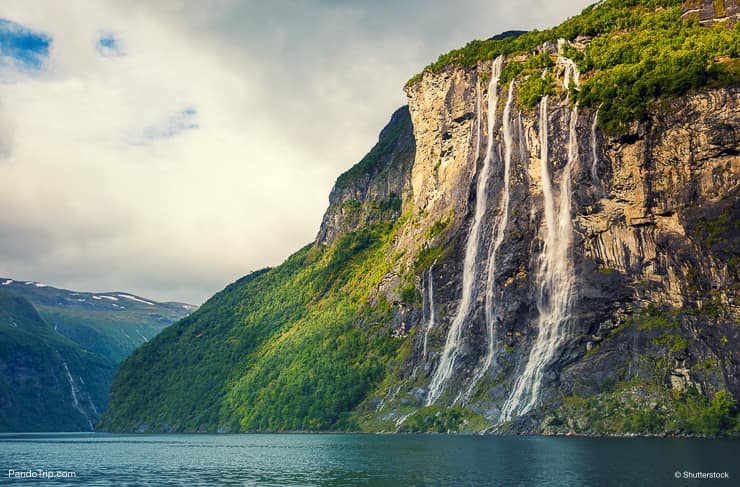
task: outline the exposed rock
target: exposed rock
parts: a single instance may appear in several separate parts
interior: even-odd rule
[[[727,22],[733,25],[740,17],[740,11],[737,0],[687,0],[683,2],[682,11],[682,18],[696,19],[703,25],[710,25],[715,22]]]
[[[571,174],[574,235],[573,260],[577,282],[566,338],[543,373],[540,406],[555,407],[563,394],[593,396],[627,380],[649,380],[683,391],[692,387],[708,395],[726,386],[735,394],[740,393],[737,358],[721,349],[720,337],[735,341],[738,309],[731,284],[737,275],[737,261],[731,261],[730,244],[715,243],[722,251],[705,244],[696,229],[726,211],[735,211],[740,177],[738,138],[740,131],[740,87],[732,86],[695,93],[667,103],[632,128],[633,136],[611,137],[591,130],[595,112],[579,109],[575,119],[578,155]],[[405,226],[395,245],[407,257],[397,271],[403,275],[423,249],[437,244],[450,249],[435,268],[435,294],[437,305],[437,328],[429,341],[429,364],[418,368],[424,334],[414,334],[414,352],[405,371],[425,374],[424,382],[430,380],[447,331],[459,305],[464,250],[476,200],[475,187],[485,153],[489,120],[494,120],[493,176],[487,186],[488,208],[481,232],[475,302],[462,328],[463,337],[452,380],[440,402],[463,404],[495,424],[526,362],[537,336],[537,268],[544,240],[543,179],[538,114],[517,107],[510,122],[516,128],[512,142],[509,219],[506,233],[498,253],[494,278],[496,343],[493,363],[478,387],[471,382],[478,373],[487,347],[485,283],[503,183],[502,94],[496,113],[489,118],[486,108],[490,62],[468,68],[447,68],[438,73],[425,72],[420,81],[407,88],[416,144],[416,154],[407,191],[413,224]],[[557,188],[568,160],[568,138],[572,107],[565,90],[550,100],[547,113],[550,128],[548,165]],[[675,318],[683,324],[668,335],[660,331],[638,329],[636,318],[649,304],[677,309],[697,309],[716,298],[727,306],[716,320]],[[643,357],[665,355],[674,335],[687,342],[691,354],[684,364],[660,375]],[[521,417],[506,427],[509,432],[555,431],[551,421],[540,422]],[[694,380],[691,366],[714,359],[727,366],[705,371],[702,381]],[[444,232],[432,242],[428,237],[430,226],[448,219]],[[722,238],[736,239],[738,231],[729,228]],[[555,44],[544,46],[555,53]]]
[[[391,221],[399,216],[402,202],[407,195],[407,181],[409,169],[414,159],[415,145],[411,124],[407,107],[402,107],[393,114],[387,126],[381,131],[378,143],[360,163],[339,177],[329,197],[330,204],[324,216],[315,242],[324,245],[330,245],[336,238],[353,230],[383,221]]]
[[[671,388],[677,391],[684,391],[689,389],[689,387],[695,387],[701,393],[701,384],[695,383],[692,380],[690,376],[690,370],[686,368],[676,368],[671,371],[670,378],[670,384]]]

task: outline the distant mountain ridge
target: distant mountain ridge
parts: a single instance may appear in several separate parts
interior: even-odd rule
[[[0,288],[15,295],[26,298],[35,306],[42,318],[58,332],[83,347],[107,357],[117,363],[130,354],[133,349],[152,338],[164,328],[195,310],[198,306],[177,302],[160,302],[125,292],[105,292],[97,293],[67,290],[58,288],[36,281],[25,281],[0,277]]]
[[[135,308],[139,309],[152,306],[169,310],[184,309],[190,312],[196,309],[196,305],[178,302],[159,302],[130,293],[124,292],[103,292],[97,293],[91,292],[73,291],[55,287],[36,281],[23,281],[10,278],[0,277],[0,285],[6,290],[18,295],[26,297],[36,304],[53,305],[59,305],[89,309],[104,310],[118,310]]]
[[[527,33],[529,31],[519,30],[509,30],[493,36],[487,40],[501,40],[511,38],[515,38]]]
[[[0,278],[0,431],[14,432],[37,431],[71,431],[92,430],[107,405],[111,382],[118,363],[129,355],[135,348],[151,339],[169,325],[193,311],[197,306],[176,302],[161,303],[129,293],[121,292],[90,293],[60,289],[35,281],[20,281],[10,278]]]

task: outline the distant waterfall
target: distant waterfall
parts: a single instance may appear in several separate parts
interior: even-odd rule
[[[428,302],[429,316],[425,330],[423,344],[423,358],[425,362],[428,357],[428,336],[430,331],[435,325],[434,297],[433,274],[434,264],[429,268],[428,275],[428,282],[427,286],[428,290]]]
[[[490,178],[495,116],[498,103],[498,84],[503,63],[503,56],[499,56],[492,63],[492,72],[488,90],[488,134],[486,154],[483,165],[477,179],[475,213],[466,244],[466,250],[463,267],[462,297],[455,317],[450,326],[443,351],[440,360],[429,387],[426,403],[428,405],[435,403],[442,393],[443,387],[452,374],[462,343],[462,327],[470,312],[471,304],[475,301],[476,273],[481,223],[485,214],[487,205],[487,183]],[[478,123],[480,140],[480,123]],[[480,118],[480,109],[477,114]]]
[[[494,308],[495,304],[494,293],[495,287],[496,257],[500,247],[503,242],[509,218],[510,194],[510,179],[513,144],[511,117],[511,110],[514,98],[514,82],[512,81],[509,86],[508,95],[504,110],[502,123],[504,144],[504,166],[503,187],[501,195],[500,210],[498,219],[494,224],[494,238],[489,251],[485,304],[485,313],[488,337],[488,347],[482,368],[480,368],[472,381],[466,395],[470,397],[478,383],[489,369],[491,365],[495,349],[496,338]]]
[[[598,173],[598,156],[597,135],[598,115],[598,111],[596,111],[592,125],[591,130],[591,143],[592,161],[591,170],[592,180],[594,184],[597,188],[601,185],[600,180]]]
[[[66,373],[71,390],[72,400],[73,398],[73,404],[76,410],[85,417],[89,425],[91,430],[95,430],[94,429],[93,425],[88,415],[82,408],[79,401],[78,395],[78,391],[77,387],[74,383],[74,381],[67,364],[64,360],[62,363]]]
[[[566,338],[574,290],[575,278],[572,251],[573,231],[571,217],[571,174],[574,163],[578,160],[578,144],[576,126],[578,115],[578,107],[572,108],[569,127],[568,160],[562,174],[557,198],[553,191],[550,173],[548,147],[548,100],[545,96],[540,104],[541,171],[545,218],[545,239],[542,253],[539,258],[537,276],[538,290],[536,301],[539,314],[538,323],[538,335],[530,352],[525,369],[516,382],[513,391],[502,408],[500,422],[507,421],[513,417],[525,414],[537,404],[546,366],[551,364],[556,353]]]
[[[480,156],[482,137],[482,124],[481,117],[482,97],[481,92],[480,79],[478,79],[476,85],[476,142],[475,157],[474,159],[476,166]]]

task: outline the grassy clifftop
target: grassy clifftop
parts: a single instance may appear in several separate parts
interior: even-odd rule
[[[677,96],[699,87],[740,82],[740,22],[732,26],[721,22],[705,28],[696,20],[681,18],[683,1],[679,0],[607,0],[593,5],[554,28],[542,31],[534,31],[512,38],[471,41],[464,47],[444,54],[407,82],[407,87],[419,81],[425,73],[437,73],[449,66],[470,67],[501,55],[511,58],[530,54],[545,43],[563,39],[573,41],[579,38],[585,42],[582,49],[567,47],[565,54],[575,60],[582,73],[582,90],[573,93],[572,99],[587,107],[600,108],[600,126],[612,134],[623,131],[629,123],[645,116],[651,104],[664,97]],[[553,90],[549,83],[538,83],[523,103],[532,106]],[[515,75],[525,74],[525,84],[529,77],[539,78],[542,69],[534,73],[524,73],[526,65],[514,60],[508,72]]]

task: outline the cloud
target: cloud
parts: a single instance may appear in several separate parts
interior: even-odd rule
[[[0,103],[0,275],[43,282],[72,289],[129,291],[155,299],[199,302],[248,271],[279,263],[289,254],[314,238],[334,179],[364,155],[393,111],[405,102],[403,82],[445,51],[508,29],[548,27],[583,8],[589,1],[537,0],[404,1],[345,2],[325,0],[280,2],[221,0],[103,1],[29,2],[25,0],[4,0],[0,5],[0,17],[47,42],[34,48],[43,69],[28,69],[22,64],[0,65],[4,78]]]
[[[12,145],[15,129],[10,116],[6,111],[0,99],[0,164],[5,160],[9,159],[12,153]]]

